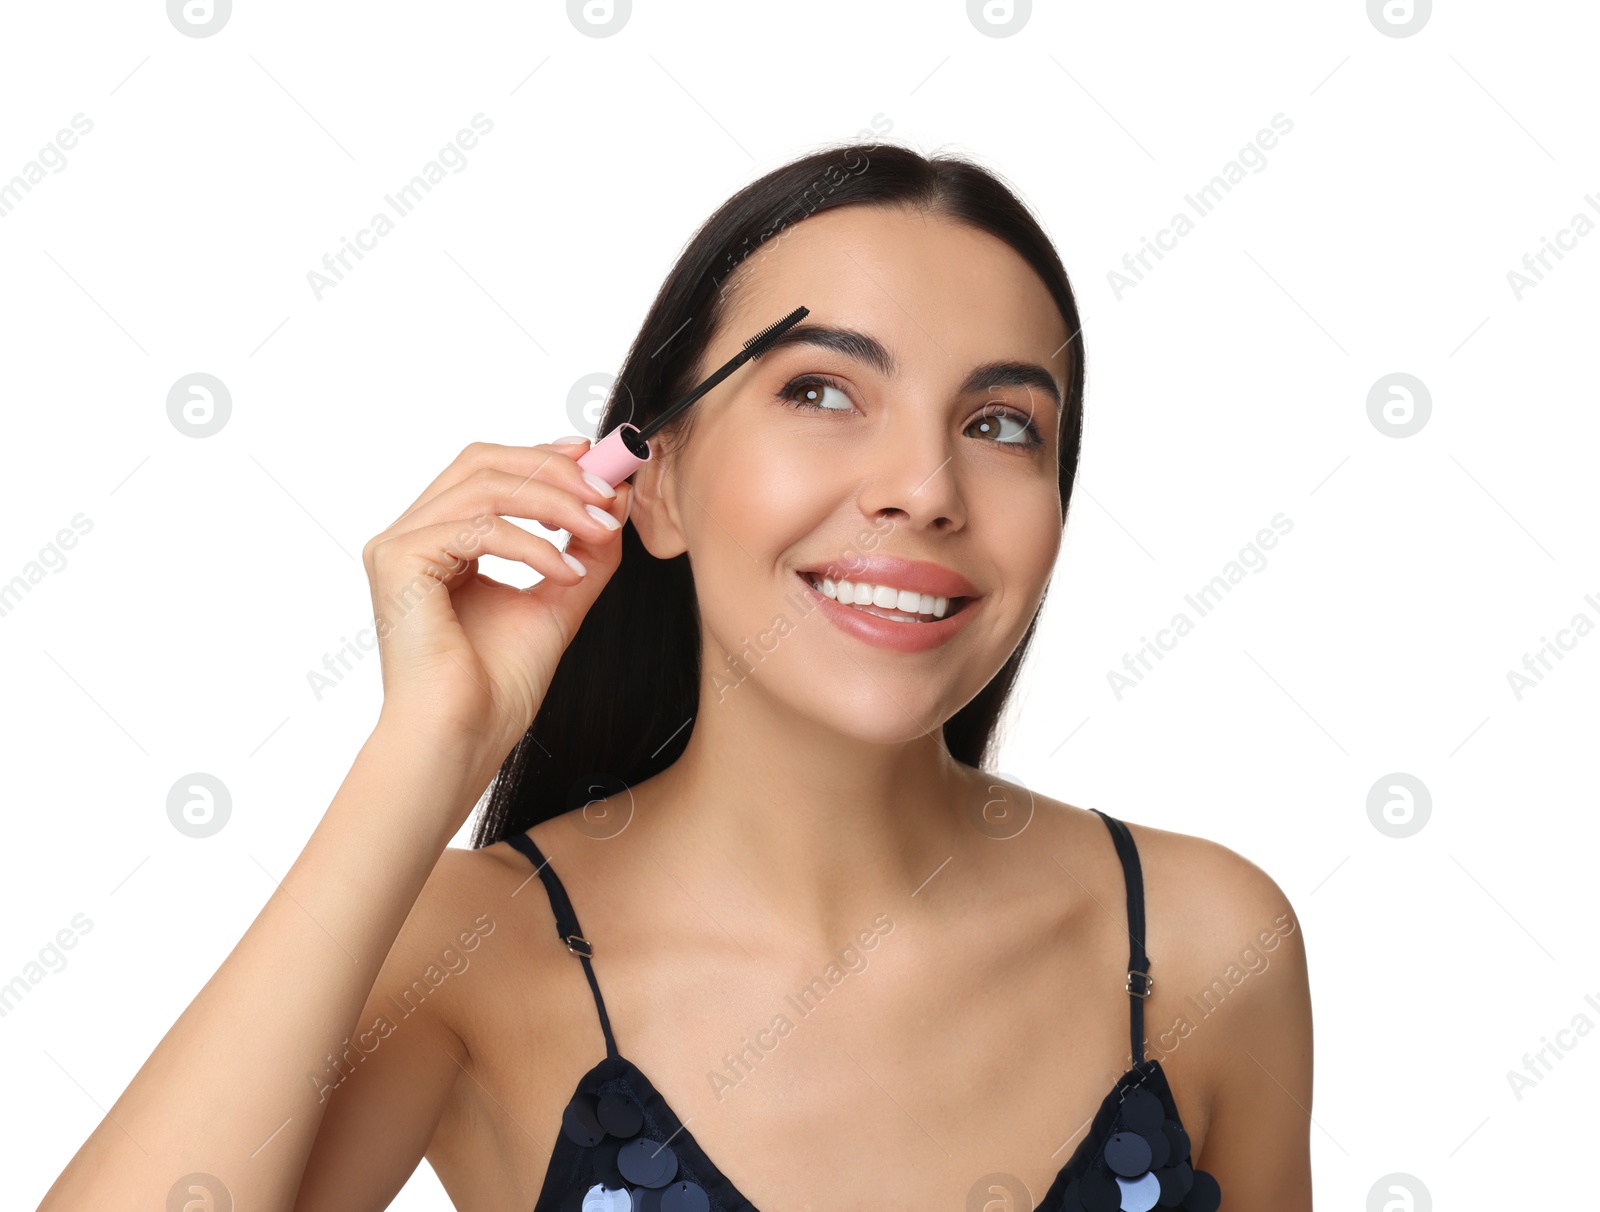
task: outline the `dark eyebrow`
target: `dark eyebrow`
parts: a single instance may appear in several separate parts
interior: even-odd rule
[[[897,371],[895,360],[884,345],[873,336],[854,330],[822,325],[799,324],[787,330],[772,343],[771,350],[793,345],[808,345],[830,350],[866,364],[887,377],[892,377]],[[1059,411],[1063,406],[1061,392],[1052,374],[1038,363],[1004,360],[984,364],[974,368],[963,382],[960,391],[965,394],[997,387],[1020,386],[1037,390],[1052,400]]]

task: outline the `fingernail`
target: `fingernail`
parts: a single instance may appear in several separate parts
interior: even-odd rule
[[[586,567],[577,559],[569,553],[563,552],[562,557],[567,564],[581,576],[586,575],[587,571]]]
[[[582,478],[593,488],[607,498],[614,498],[616,494],[613,487],[597,476],[589,472],[585,471]]]
[[[585,443],[589,441],[589,438],[579,435],[571,435],[571,436],[560,438],[555,440],[549,444],[556,445],[569,445]]]
[[[589,504],[584,507],[595,519],[611,530],[617,530],[621,525],[616,518],[593,504]]]

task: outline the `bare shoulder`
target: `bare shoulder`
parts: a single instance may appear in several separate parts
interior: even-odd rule
[[[1144,885],[1147,930],[1161,931],[1187,953],[1206,950],[1214,941],[1245,943],[1265,930],[1285,936],[1297,932],[1298,920],[1286,895],[1273,878],[1252,860],[1225,845],[1203,837],[1138,823],[1118,813],[1110,814],[1127,826],[1135,844]],[[1057,828],[1074,833],[1077,846],[1084,850],[1103,844],[1113,866],[1117,866],[1107,825],[1097,812],[1030,792],[1032,799],[1043,806]]]
[[[520,924],[524,929],[539,921],[550,928],[548,902],[534,866],[523,853],[502,840],[479,848],[446,847],[418,903],[427,903],[426,913],[449,922],[484,915],[497,922],[503,920]],[[529,895],[530,886],[537,894]]]
[[[1140,823],[1114,812],[1133,838],[1143,884],[1147,948],[1154,988],[1145,1008],[1150,1049],[1156,1056],[1175,1047],[1177,1034],[1204,1025],[1205,1045],[1189,1048],[1181,1064],[1197,1080],[1206,1080],[1199,1070],[1232,1068],[1239,1056],[1229,1050],[1257,1030],[1284,1031],[1309,1043],[1309,1004],[1304,937],[1298,913],[1279,883],[1251,858],[1212,839]],[[1105,873],[1100,887],[1110,888],[1120,881],[1113,843],[1106,823],[1096,812],[1034,794],[1066,849],[1091,854],[1099,849]],[[1121,903],[1105,907],[1118,912]],[[1260,979],[1270,969],[1272,979]]]
[[[1249,945],[1265,948],[1299,934],[1298,919],[1286,894],[1272,876],[1251,859],[1212,839],[1125,820],[1139,853],[1144,876],[1149,918],[1165,923],[1185,922],[1184,950],[1241,949]]]
[[[448,1026],[471,1054],[483,1037],[486,1018],[511,980],[529,977],[547,949],[527,946],[544,901],[542,889],[536,899],[524,892],[528,880],[538,881],[530,863],[507,845],[497,844],[478,849],[445,847],[397,939],[389,961],[392,971],[413,978],[400,996],[427,1003],[428,1012]]]
[[[1146,888],[1147,943],[1155,985],[1145,1007],[1148,1054],[1159,1058],[1180,1087],[1199,1095],[1191,1136],[1204,1142],[1198,1158],[1236,1205],[1310,1208],[1309,1131],[1312,1097],[1312,1016],[1306,947],[1299,915],[1280,885],[1255,862],[1231,848],[1201,837],[1126,821],[1138,849]],[[1273,1157],[1278,1165],[1262,1166],[1261,1157]]]
[[[580,1050],[589,1045],[593,1018],[588,987],[575,973],[574,953],[561,943],[550,896],[530,858],[504,840],[478,848],[446,848],[429,882],[438,886],[425,899],[433,937],[444,938],[476,931],[485,942],[470,959],[479,975],[460,982],[442,1008],[470,1047],[478,1040],[486,1051],[522,1047],[532,1031],[553,1047]],[[547,821],[529,831],[547,855],[552,852],[550,835],[555,827]]]
[[[1150,1010],[1160,1012],[1150,1026],[1153,1046],[1159,1055],[1164,1041],[1156,1036],[1168,1014],[1198,1030],[1203,1023],[1210,1039],[1198,1051],[1207,1061],[1208,1077],[1236,1069],[1238,1055],[1234,1048],[1266,1031],[1309,1043],[1310,1017],[1305,945],[1298,913],[1278,882],[1252,859],[1212,839],[1125,820],[1138,851],[1145,889],[1147,936],[1153,977],[1168,976],[1162,997],[1150,999]]]

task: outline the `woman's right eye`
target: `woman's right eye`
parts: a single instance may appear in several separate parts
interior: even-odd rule
[[[817,375],[803,375],[789,382],[778,394],[778,399],[791,407],[810,410],[839,412],[848,410],[853,406],[843,389],[830,380]],[[842,400],[842,407],[837,403],[831,406],[825,402],[830,391]]]

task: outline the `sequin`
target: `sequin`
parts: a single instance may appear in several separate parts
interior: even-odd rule
[[[1174,1167],[1176,1171],[1182,1194],[1185,1198],[1193,1186],[1194,1178],[1194,1171],[1188,1160],[1184,1159]]]
[[[1155,1205],[1160,1194],[1160,1185],[1154,1174],[1147,1170],[1137,1178],[1118,1177],[1116,1181],[1121,1193],[1120,1212],[1146,1212]]]
[[[1147,1212],[1158,1205],[1188,1212],[1218,1212],[1221,1188],[1212,1175],[1194,1169],[1189,1159],[1191,1146],[1187,1133],[1176,1119],[1169,1116],[1162,1100],[1149,1091],[1136,1089],[1124,1094],[1107,1136],[1085,1170],[1070,1182],[1063,1195],[1062,1212]]]
[[[601,1184],[594,1184],[584,1196],[580,1212],[630,1212],[632,1202],[631,1197],[626,1190],[609,1188]]]
[[[1158,1180],[1160,1186],[1159,1205],[1163,1207],[1175,1207],[1182,1202],[1186,1188],[1176,1167],[1163,1167],[1152,1172]]]
[[[1185,1212],[1217,1212],[1221,1198],[1220,1187],[1213,1175],[1197,1169],[1194,1173],[1193,1186],[1185,1197],[1183,1205]]]
[[[1080,1177],[1079,1196],[1084,1212],[1120,1212],[1121,1192],[1113,1175],[1103,1169],[1091,1168]]]
[[[629,1182],[652,1188],[662,1188],[677,1175],[677,1156],[669,1145],[642,1137],[635,1137],[622,1146],[618,1154],[618,1167]]]
[[[1159,1099],[1148,1091],[1135,1088],[1122,1102],[1122,1118],[1130,1129],[1141,1134],[1146,1134],[1160,1129],[1166,1117]]]
[[[1109,1167],[1116,1175],[1132,1178],[1144,1174],[1152,1165],[1152,1150],[1148,1142],[1136,1132],[1116,1132],[1109,1137],[1104,1147],[1104,1157]]]
[[[1165,1132],[1159,1129],[1139,1133],[1150,1147],[1151,1155],[1149,1166],[1152,1170],[1166,1166],[1171,1156],[1171,1143]]]
[[[1161,1126],[1161,1130],[1170,1143],[1170,1158],[1179,1160],[1189,1157],[1191,1150],[1191,1145],[1187,1132],[1177,1120],[1167,1119]]]
[[[563,1132],[579,1146],[591,1147],[600,1143],[607,1133],[597,1117],[597,1101],[591,1093],[578,1092],[569,1102],[563,1113]]]
[[[643,1125],[643,1112],[639,1105],[631,1096],[622,1092],[613,1092],[600,1097],[596,1111],[598,1123],[607,1133],[620,1138],[628,1138],[639,1132]]]

